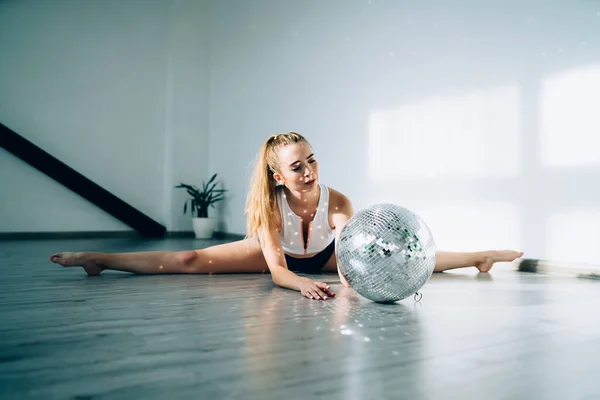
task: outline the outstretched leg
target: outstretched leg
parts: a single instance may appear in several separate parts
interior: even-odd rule
[[[488,272],[496,262],[511,262],[523,255],[523,252],[505,250],[501,251],[491,250],[493,251],[475,252],[436,252],[436,263],[434,268],[434,272],[442,272],[446,270],[469,267],[475,267],[481,272]],[[342,283],[345,287],[349,286],[337,268],[337,261],[334,253],[323,269],[324,272],[338,272]]]
[[[89,252],[75,253],[71,252],[55,253],[50,257],[50,261],[66,267],[82,266],[88,275],[99,275],[104,269],[115,270],[140,274],[227,273],[260,273],[268,270],[259,242],[255,239],[247,239],[230,243],[210,247],[205,249],[175,252],[169,251],[138,252],[126,253],[93,253]]]
[[[436,252],[436,264],[433,272],[440,272],[452,269],[468,267],[475,267],[481,272],[488,272],[496,262],[511,262],[523,255],[523,252],[504,250],[495,251],[473,252],[462,253],[458,252]]]

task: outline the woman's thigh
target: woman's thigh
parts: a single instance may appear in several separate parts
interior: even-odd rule
[[[238,241],[209,247],[204,249],[194,250],[195,258],[192,262],[194,269],[199,273],[261,273],[268,272],[268,267],[262,251],[261,245],[257,239],[246,239]]]

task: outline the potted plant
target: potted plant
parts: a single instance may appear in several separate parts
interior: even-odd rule
[[[208,239],[212,237],[215,229],[215,219],[209,218],[208,213],[209,207],[214,207],[214,204],[224,199],[225,189],[216,189],[218,182],[215,182],[217,174],[214,174],[210,180],[206,183],[203,182],[202,190],[192,185],[181,183],[174,188],[185,188],[191,197],[190,204],[190,212],[193,218],[193,225],[195,237],[199,239]],[[183,213],[186,214],[188,206],[188,201],[185,201]]]

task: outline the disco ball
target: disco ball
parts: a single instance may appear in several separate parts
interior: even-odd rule
[[[435,264],[436,246],[429,228],[417,215],[405,208],[391,204],[378,204],[359,211],[349,220],[342,230],[336,248],[336,259],[341,273],[351,287],[364,297],[376,302],[387,303],[399,301],[417,292],[431,277]]]

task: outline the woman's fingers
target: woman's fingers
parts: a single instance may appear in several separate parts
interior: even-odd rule
[[[326,284],[322,282],[315,282],[315,284],[318,288],[322,289],[323,293],[324,291],[326,295],[330,297],[335,296],[335,293],[330,289],[329,285]]]
[[[311,299],[314,299],[319,300],[320,298],[318,294],[315,290],[311,288],[309,291],[309,295]]]
[[[316,287],[316,291],[320,299],[326,300],[328,297],[328,295],[322,291],[322,290],[318,288],[320,287]]]
[[[303,294],[307,298],[319,300],[326,300],[331,297],[334,297],[335,295],[331,290],[328,285],[322,282],[313,282],[313,284],[306,288]]]
[[[311,298],[309,299],[321,300],[327,297],[326,295],[321,292],[315,287],[313,288],[311,288],[306,291],[306,297]]]

